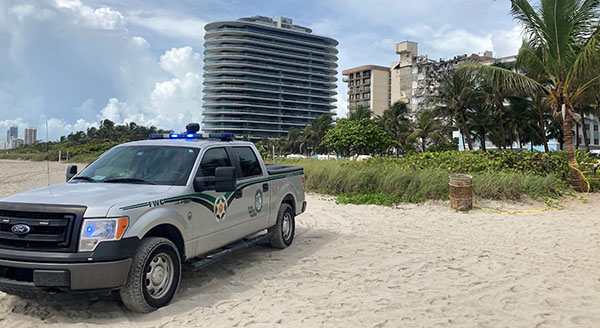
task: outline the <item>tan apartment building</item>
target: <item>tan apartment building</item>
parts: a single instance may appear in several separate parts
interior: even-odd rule
[[[344,76],[343,81],[347,83],[348,89],[347,97],[348,107],[348,115],[360,107],[370,108],[372,115],[382,115],[384,110],[388,109],[390,102],[390,72],[388,67],[372,65],[365,65],[341,71]]]

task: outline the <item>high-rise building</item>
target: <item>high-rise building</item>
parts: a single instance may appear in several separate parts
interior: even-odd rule
[[[17,148],[23,146],[24,142],[24,139],[22,138],[18,138],[14,137],[10,139],[9,142],[8,148],[11,149]]]
[[[292,24],[292,19],[282,17],[274,19],[260,16],[255,16],[231,21],[216,22],[205,25],[204,92],[203,131],[231,133],[257,139],[264,137],[275,138],[286,136],[289,129],[301,129],[310,124],[318,115],[331,114],[334,108],[336,81],[337,41],[331,38],[312,34],[312,29]]]
[[[24,138],[24,142],[26,145],[35,143],[37,139],[37,129],[34,127],[29,127],[25,129]]]
[[[390,71],[388,67],[372,65],[366,65],[353,68],[347,69],[342,72],[344,79],[348,86],[348,115],[360,107],[364,107],[370,109],[372,115],[382,115],[384,110],[390,107]]]
[[[6,141],[9,142],[10,142],[11,138],[18,138],[18,126],[14,125],[10,127],[9,128],[7,131],[7,137]]]

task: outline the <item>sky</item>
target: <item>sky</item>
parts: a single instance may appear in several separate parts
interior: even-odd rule
[[[427,54],[431,59],[450,58],[460,54],[480,53],[491,49],[497,57],[515,55],[521,43],[521,27],[511,18],[509,1],[479,0],[314,0],[200,0],[161,1],[157,0],[0,0],[0,140],[4,140],[8,126],[18,125],[20,138],[26,126],[38,127],[38,139],[46,140],[46,121],[49,127],[48,136],[51,141],[72,132],[98,125],[103,118],[120,124],[130,122],[179,131],[189,122],[200,122],[202,109],[203,53],[204,25],[210,22],[259,15],[273,17],[283,16],[292,18],[295,24],[310,27],[315,34],[331,37],[339,41],[337,116],[345,116],[347,87],[342,82],[341,70],[368,64],[388,66],[399,58],[394,52],[395,43],[407,40],[419,42],[419,54]]]

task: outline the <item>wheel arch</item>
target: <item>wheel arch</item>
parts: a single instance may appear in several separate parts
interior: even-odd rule
[[[182,262],[185,260],[185,245],[183,235],[179,229],[173,225],[168,223],[163,223],[157,225],[153,227],[148,231],[144,234],[143,238],[150,237],[160,237],[168,239],[175,244],[180,254]]]

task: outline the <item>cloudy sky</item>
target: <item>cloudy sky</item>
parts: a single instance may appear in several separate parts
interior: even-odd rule
[[[477,0],[383,0],[379,1],[345,0],[201,0],[168,1],[150,0],[0,0],[0,140],[5,139],[7,126],[18,124],[20,137],[27,126],[38,126],[38,139],[45,139],[45,125],[48,120],[51,141],[74,130],[84,130],[105,118],[121,123],[133,121],[140,124],[150,124],[163,128],[180,130],[188,121],[201,121],[202,93],[202,70],[204,26],[207,22],[257,15],[273,17],[284,16],[294,18],[294,23],[312,28],[314,33],[333,37],[339,41],[339,70],[366,64],[388,65],[398,59],[394,52],[394,43],[406,40],[419,42],[419,52],[435,59],[493,50],[497,57],[515,54],[520,44],[520,28],[509,16],[509,1]],[[342,116],[345,111],[346,89],[339,75],[338,110]]]

